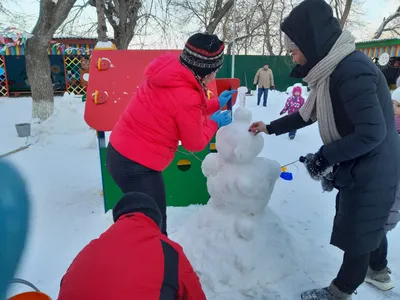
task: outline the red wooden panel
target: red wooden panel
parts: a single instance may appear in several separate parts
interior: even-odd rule
[[[182,50],[101,50],[97,51],[93,51],[90,61],[89,79],[84,118],[87,124],[94,129],[100,131],[111,131],[117,121],[134,94],[141,84],[144,79],[144,71],[147,65],[155,58],[166,52],[174,52],[179,54]],[[208,87],[213,95],[218,95],[223,91],[230,88],[235,89],[239,88],[240,82],[238,79],[218,79],[210,83]],[[96,94],[97,104],[93,101]],[[236,94],[233,100],[233,105],[236,100]]]
[[[217,89],[220,95],[224,90],[225,90],[234,89],[232,90],[237,90],[240,86],[240,80],[236,78],[217,78],[216,81]],[[232,98],[232,106],[236,103],[237,93],[235,93]],[[223,108],[226,109],[226,108],[227,107]]]
[[[180,50],[101,50],[97,51],[93,51],[90,62],[89,81],[84,118],[88,125],[98,131],[111,131],[117,121],[137,89],[144,79],[144,71],[147,65],[155,58],[166,52],[173,52],[180,53]],[[96,91],[98,91],[98,104],[94,104],[93,97]],[[102,59],[101,67],[103,70],[98,70],[98,59]]]

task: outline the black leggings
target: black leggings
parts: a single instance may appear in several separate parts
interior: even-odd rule
[[[368,267],[375,271],[380,271],[387,267],[387,259],[388,243],[386,235],[382,241],[380,247],[374,251],[370,253],[362,254],[364,255],[353,256],[347,253],[344,254],[343,262],[337,277],[334,281],[335,285],[343,292],[350,294],[353,294],[356,289],[364,282],[365,277],[367,273]]]
[[[161,172],[150,169],[125,157],[115,150],[113,146],[109,142],[108,146],[106,166],[110,174],[118,186],[124,194],[130,192],[141,192],[146,194],[153,198],[153,199],[157,204],[161,212],[162,218],[162,226],[161,230],[163,234],[167,235],[166,201],[166,197],[164,181]]]

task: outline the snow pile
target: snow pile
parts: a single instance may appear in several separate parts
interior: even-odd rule
[[[95,49],[113,49],[113,43],[110,41],[105,42],[99,41],[98,41],[95,47]]]
[[[271,299],[279,299],[279,279],[288,276],[287,272],[296,266],[296,247],[271,211],[265,209],[270,199],[281,170],[279,162],[258,156],[264,147],[264,138],[260,135],[255,136],[248,132],[252,116],[251,111],[242,105],[235,110],[233,123],[218,130],[216,138],[216,145],[218,152],[209,154],[202,163],[202,170],[207,179],[207,187],[211,197],[208,204],[202,208],[174,234],[174,239],[180,242],[199,276],[209,299],[262,299],[267,296]],[[274,282],[273,290],[268,287]]]
[[[266,209],[253,216],[240,213],[230,215],[224,212],[224,207],[234,204],[226,200],[226,205],[216,208],[212,206],[168,207],[168,230],[172,239],[181,242],[192,263],[198,269],[209,300],[298,300],[302,291],[325,286],[336,276],[343,257],[343,252],[329,245],[335,208],[335,193],[322,193],[318,182],[311,180],[304,167],[300,164],[289,166],[289,171],[294,173],[294,181],[278,180],[275,185],[273,195]],[[95,140],[95,133],[91,132],[80,116],[81,129],[85,133],[80,134],[76,122],[83,111],[84,104],[72,98],[68,100],[56,97],[56,113],[65,121],[60,123],[66,134],[43,133],[49,140],[48,147],[34,146],[8,157],[19,169],[28,182],[32,205],[28,243],[18,272],[17,277],[30,281],[53,299],[57,299],[61,279],[78,252],[89,242],[104,232],[112,222],[111,210],[104,216],[104,206],[101,194],[101,173],[97,148],[84,149],[76,148],[87,143],[88,135]],[[300,155],[317,151],[321,145],[318,126],[314,124],[299,131],[295,140],[289,141],[286,135],[278,136],[262,135],[266,144],[260,155],[278,161],[283,165],[298,159]],[[17,138],[15,123],[30,122],[32,113],[31,98],[0,98],[0,154],[24,146],[26,138]],[[285,92],[271,91],[268,98],[268,107],[257,106],[257,96],[246,97],[246,107],[252,110],[253,121],[261,120],[269,122],[277,118],[288,96]],[[395,283],[399,281],[400,259],[400,229],[389,233],[389,261]],[[353,296],[354,300],[400,300],[400,292],[395,289],[383,294],[364,283],[358,290],[358,295]],[[9,296],[31,289],[22,285],[12,285]],[[262,176],[252,181],[257,190],[264,182]],[[255,202],[252,197],[243,197],[241,201]],[[70,114],[71,121],[65,117],[65,113]],[[251,239],[238,237],[239,233]],[[64,127],[72,127],[71,132]]]
[[[59,99],[55,98],[54,112],[52,116],[43,122],[39,123],[37,121],[32,124],[31,142],[41,146],[47,146],[55,143],[59,147],[71,147],[71,138],[73,137],[74,142],[79,143],[72,146],[83,149],[92,148],[96,148],[97,144],[95,131],[90,128],[83,119],[85,103],[81,102],[81,97],[77,97],[73,94],[65,93],[63,97]]]

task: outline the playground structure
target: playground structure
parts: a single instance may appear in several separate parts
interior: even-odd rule
[[[111,210],[122,194],[106,169],[106,157],[107,147],[106,132],[111,131],[121,114],[144,79],[144,69],[153,59],[167,51],[179,54],[179,50],[97,50],[92,53],[89,72],[90,82],[88,87],[85,111],[85,120],[87,124],[97,131],[102,176],[103,194],[105,211]],[[179,146],[174,159],[167,169],[163,172],[166,188],[168,206],[187,206],[193,204],[206,204],[209,198],[206,186],[206,179],[203,175],[201,169],[201,162],[209,152],[216,151],[213,139],[208,147],[199,153],[192,153]],[[217,79],[207,86],[212,96],[218,96],[224,89],[237,89],[240,85],[240,79]],[[236,94],[226,108],[230,109],[236,100]]]
[[[395,83],[397,79],[400,75],[400,39],[386,39],[366,41],[360,42],[356,44],[357,49],[361,51],[371,58],[382,71],[384,74],[391,89],[395,89]]]
[[[82,95],[86,94],[87,82],[84,75],[88,73],[89,61],[90,56],[98,40],[94,38],[64,37],[55,37],[49,46],[50,71],[54,92],[67,92]],[[25,42],[20,35],[16,37],[3,37],[0,41],[0,97],[15,96],[22,94],[30,93],[30,88],[26,72],[25,61]]]

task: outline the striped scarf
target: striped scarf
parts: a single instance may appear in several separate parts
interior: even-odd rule
[[[355,50],[355,39],[348,30],[343,32],[333,46],[328,55],[321,60],[316,66],[311,69],[309,73],[304,79],[308,84],[311,91],[306,102],[300,110],[299,112],[304,121],[318,121],[319,129],[322,140],[325,145],[342,138],[337,129],[334,117],[332,103],[329,91],[330,80],[330,76],[340,62]]]

